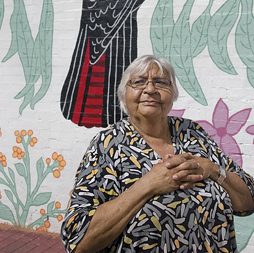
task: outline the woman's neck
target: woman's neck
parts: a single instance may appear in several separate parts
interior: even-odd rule
[[[167,119],[163,121],[151,122],[142,121],[142,124],[140,121],[134,122],[136,121],[130,118],[129,117],[129,122],[133,125],[136,130],[140,135],[148,144],[161,158],[165,158],[166,155],[170,154],[174,154],[174,151],[171,138],[171,135]]]
[[[159,120],[140,119],[130,118],[129,117],[129,121],[134,127],[141,136],[147,141],[150,141],[147,139],[154,140],[163,140],[167,142],[168,142],[169,139],[171,142],[171,136],[170,132],[167,118]]]

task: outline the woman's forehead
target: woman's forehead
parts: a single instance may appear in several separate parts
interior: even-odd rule
[[[153,74],[153,75],[160,76],[168,76],[167,72],[163,67],[158,65],[159,64],[154,63],[150,63],[144,66],[144,67],[139,69],[136,71],[134,71],[132,75],[131,76],[131,77],[146,76],[148,75],[151,70]]]

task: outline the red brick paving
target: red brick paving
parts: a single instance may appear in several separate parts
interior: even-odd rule
[[[62,242],[59,234],[55,233],[43,232],[36,231],[31,229],[18,228],[18,227],[2,224],[0,224],[0,253],[59,253],[66,253]]]

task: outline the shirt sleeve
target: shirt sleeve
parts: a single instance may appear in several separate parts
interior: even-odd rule
[[[254,180],[252,176],[247,173],[239,166],[229,157],[219,148],[217,144],[213,139],[201,126],[196,123],[196,131],[200,134],[203,145],[207,150],[208,158],[212,161],[217,164],[223,169],[234,173],[240,177],[245,183],[248,187],[252,196],[252,197],[254,201]],[[250,210],[252,211],[242,212],[234,212],[235,215],[240,216],[246,216],[252,214],[254,210]]]
[[[74,250],[85,234],[91,220],[99,205],[115,198],[120,194],[120,186],[117,178],[118,176],[114,166],[115,164],[112,157],[117,152],[116,147],[111,139],[112,139],[112,135],[99,134],[98,136],[93,139],[82,160],[76,174],[74,188],[68,204],[67,211],[61,229],[61,236],[67,252],[71,252]]]

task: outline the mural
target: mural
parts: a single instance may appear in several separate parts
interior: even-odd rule
[[[105,1],[83,0],[82,16],[81,18],[80,29],[72,59],[71,65],[61,93],[61,109],[65,118],[71,120],[76,124],[87,127],[100,126],[104,127],[119,120],[123,114],[120,110],[116,93],[118,84],[125,69],[137,56],[137,23],[136,18],[138,8],[145,0],[129,0]]]
[[[44,97],[48,90],[51,83],[52,73],[52,54],[53,32],[54,13],[52,0],[44,0],[42,10],[38,34],[34,41],[27,17],[26,9],[23,0],[14,1],[14,9],[10,21],[10,25],[12,36],[11,44],[8,52],[2,61],[3,62],[7,61],[17,53],[18,53],[23,69],[26,85],[15,97],[15,99],[24,99],[19,109],[20,114],[22,114],[23,110],[30,104],[31,109],[34,109],[35,105]],[[3,0],[0,3],[0,29],[1,27],[4,15],[4,4]],[[41,84],[39,90],[35,92],[35,85],[41,77]]]
[[[193,59],[197,56],[207,47],[211,58],[215,65],[221,70],[231,75],[238,75],[230,59],[227,44],[229,35],[240,15],[240,18],[237,24],[235,35],[235,44],[239,57],[246,66],[247,76],[250,84],[254,89],[254,46],[253,33],[254,18],[252,13],[253,1],[241,0],[227,0],[212,16],[210,13],[214,0],[210,0],[205,10],[194,22],[191,27],[189,20],[193,5],[196,0],[187,0],[183,7],[178,19],[174,23],[173,14],[173,0],[159,0],[153,15],[151,25],[151,39],[153,47],[153,53],[157,55],[163,55],[171,62],[175,69],[176,75],[181,85],[190,96],[202,105],[208,105],[194,70]],[[240,9],[240,2],[241,4],[241,12]]]
[[[250,108],[242,110],[236,113],[229,117],[229,110],[226,104],[220,99],[217,104],[215,108],[213,113],[212,124],[206,121],[197,121],[213,138],[222,150],[240,166],[243,167],[242,154],[240,148],[233,136],[237,134],[246,123],[249,117],[250,113],[252,109]]]
[[[14,225],[25,227],[30,209],[31,207],[38,207],[47,204],[47,210],[41,209],[40,211],[41,217],[31,223],[26,227],[36,228],[42,230],[47,230],[50,226],[49,217],[53,218],[57,218],[58,221],[62,221],[65,210],[60,210],[61,206],[60,201],[52,201],[49,203],[52,193],[53,192],[39,192],[43,182],[49,174],[53,174],[54,178],[59,178],[62,171],[66,165],[66,162],[63,157],[55,152],[52,155],[52,163],[50,158],[46,158],[46,169],[45,164],[42,158],[39,159],[35,165],[37,173],[36,178],[33,174],[33,167],[30,163],[30,156],[29,147],[34,147],[38,140],[33,135],[33,130],[28,131],[24,130],[20,131],[16,130],[14,134],[16,137],[16,143],[22,145],[23,149],[18,146],[13,146],[13,150],[12,157],[23,161],[15,164],[15,171],[9,167],[7,169],[7,160],[5,155],[0,151],[0,186],[6,188],[4,191],[7,198],[13,206],[13,209],[3,203],[6,201],[0,193],[0,218],[10,222]],[[22,192],[17,190],[17,182],[21,182],[24,181],[24,185],[22,187]],[[37,178],[36,186],[32,189],[32,179]],[[23,194],[25,190],[27,194]]]
[[[122,72],[137,55],[136,35],[137,37],[136,14],[139,5],[144,1],[119,1],[112,3],[83,1],[83,8],[79,35],[68,75],[64,84],[61,96],[61,107],[64,117],[71,120],[76,124],[88,127],[97,126],[105,126],[118,120],[123,116],[117,104],[116,91]],[[254,87],[253,63],[254,59],[252,32],[253,17],[252,10],[253,1],[227,0],[212,16],[210,13],[214,0],[209,1],[207,7],[191,26],[189,21],[192,8],[195,0],[187,0],[177,20],[173,20],[173,0],[159,0],[153,14],[151,25],[151,40],[154,54],[166,56],[175,68],[177,78],[182,86],[192,98],[204,106],[208,104],[194,70],[193,59],[197,56],[207,47],[211,58],[219,69],[231,75],[238,75],[228,55],[227,43],[229,35],[240,15],[235,35],[235,45],[240,58],[246,66],[249,83]],[[113,56],[114,49],[118,54]],[[117,15],[112,18],[114,11]],[[122,52],[128,52],[127,56]],[[112,44],[116,39],[115,46]],[[240,2],[242,7],[240,12]],[[125,43],[121,43],[121,38]]]
[[[149,1],[141,0],[124,0],[110,1],[88,0],[68,2],[62,8],[62,2],[57,0],[40,0],[41,6],[38,30],[34,30],[33,20],[28,18],[28,0],[14,0],[8,27],[11,32],[11,38],[2,56],[1,67],[15,63],[22,71],[18,81],[23,85],[21,90],[2,74],[0,82],[2,86],[0,103],[1,107],[0,114],[0,216],[1,221],[24,227],[28,226],[39,230],[51,230],[53,222],[62,221],[66,206],[61,199],[52,197],[57,189],[49,188],[45,190],[44,185],[53,185],[54,181],[68,173],[71,177],[75,172],[75,161],[80,158],[78,151],[88,146],[88,140],[83,143],[84,136],[90,138],[92,127],[104,127],[119,120],[123,115],[118,106],[116,92],[123,70],[139,55],[138,33],[144,25],[138,22],[138,11]],[[254,137],[253,107],[254,77],[254,29],[253,0],[226,0],[222,1],[208,0],[202,2],[204,8],[199,12],[193,12],[198,0],[157,0],[155,8],[148,7],[150,37],[151,47],[147,52],[165,56],[174,66],[178,82],[185,92],[180,109],[171,111],[170,115],[188,117],[192,112],[188,106],[189,97],[198,110],[194,116],[198,121],[218,143],[225,153],[229,154],[239,165],[253,170],[248,160],[253,159]],[[209,97],[205,90],[211,88],[202,78],[202,71],[195,66],[195,61],[206,52],[213,66],[209,66],[209,71],[219,73],[228,79],[239,76],[244,67],[244,81],[240,84],[249,104],[243,104],[244,99],[233,105],[227,95],[218,93]],[[63,39],[68,31],[67,27],[59,25],[57,32],[62,31],[62,37],[57,34],[55,26],[63,20],[57,20],[55,14],[68,16],[65,6],[71,7],[76,2],[82,4],[81,17],[75,14],[75,19],[79,21],[78,37],[73,37],[74,52],[70,52],[72,56],[70,65],[61,54],[66,48],[58,48],[57,40]],[[235,217],[236,233],[239,251],[244,250],[254,232],[253,223],[254,215],[242,218]],[[34,132],[45,134],[45,138],[49,138],[49,130],[59,134],[52,137],[59,145],[50,141],[51,147],[47,146],[51,158],[42,158],[37,143],[42,139],[34,137]],[[11,1],[0,0],[0,31],[8,32],[4,26],[4,21]],[[54,111],[41,112],[34,107],[43,99],[52,106],[53,100],[58,108]],[[14,137],[5,133],[9,130],[15,133],[16,144],[10,147]],[[58,78],[53,74],[53,67],[64,74]],[[67,69],[58,63],[56,58],[67,64]],[[48,92],[53,87],[58,87],[56,94]],[[53,58],[53,49],[58,51],[58,57]],[[71,181],[66,181],[67,188],[72,189]],[[70,160],[73,164],[67,169],[66,162]],[[243,136],[247,136],[248,140],[238,141]],[[233,88],[227,83],[227,93]],[[224,87],[223,79],[217,89]],[[247,144],[250,151],[244,154]],[[10,89],[10,97],[4,91]],[[31,220],[31,213],[37,218]],[[7,112],[8,106],[13,110]],[[34,129],[32,130],[17,130],[15,129]],[[209,121],[207,114],[212,115]],[[3,141],[9,137],[8,143]],[[232,46],[235,54],[232,54]]]
[[[246,130],[246,132],[250,134],[250,135],[254,135],[254,125],[249,126]],[[253,146],[254,144],[254,138],[253,140]]]

